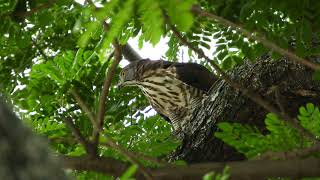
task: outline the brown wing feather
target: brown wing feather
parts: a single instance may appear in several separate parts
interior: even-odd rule
[[[202,90],[206,92],[208,92],[212,85],[216,80],[216,78],[213,73],[203,66],[199,64],[193,63],[177,63],[173,65],[176,67],[178,78],[178,79],[186,83],[187,84]]]
[[[155,70],[159,68],[163,68],[165,69],[169,67],[173,66],[176,68],[177,78],[187,84],[202,90],[206,92],[210,89],[212,85],[217,79],[212,72],[211,73],[208,69],[201,65],[196,63],[180,63],[167,61],[159,60],[155,61],[147,59],[144,59],[137,62],[138,69],[144,71]],[[142,73],[137,73],[140,74],[144,74]]]

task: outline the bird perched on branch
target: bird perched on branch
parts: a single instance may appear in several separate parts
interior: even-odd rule
[[[171,122],[176,133],[180,133],[181,129],[181,125],[190,119],[192,113],[192,109],[199,104],[214,82],[215,82],[216,78],[212,73],[203,66],[195,63],[181,63],[158,60],[155,61],[147,59],[135,61],[124,67],[120,74],[120,80],[119,87],[128,86],[138,86],[142,91],[149,101],[152,107],[167,121]]]

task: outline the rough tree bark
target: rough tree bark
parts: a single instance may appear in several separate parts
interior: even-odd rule
[[[176,159],[183,159],[190,163],[212,161],[221,161],[240,160],[245,157],[238,153],[232,148],[214,137],[214,132],[217,131],[217,123],[223,121],[236,122],[253,125],[257,127],[263,131],[265,126],[264,123],[265,115],[268,113],[261,107],[241,94],[241,92],[232,88],[224,80],[218,80],[213,86],[210,95],[201,106],[194,111],[192,120],[184,127],[187,131],[187,135],[184,139],[182,145],[170,156],[171,160]],[[279,103],[288,115],[295,118],[299,107],[309,102],[319,105],[320,101],[320,83],[312,80],[312,75],[313,71],[300,65],[295,64],[291,61],[284,58],[274,61],[267,55],[265,55],[255,62],[246,61],[245,64],[234,69],[229,73],[233,80],[239,82],[245,87],[255,91],[261,95],[279,109]],[[313,58],[313,61],[320,62],[320,58]],[[280,94],[280,98],[275,96],[276,91]]]

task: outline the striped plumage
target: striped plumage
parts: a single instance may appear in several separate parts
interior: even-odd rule
[[[143,92],[148,99],[152,107],[163,117],[167,120],[171,121],[175,130],[181,130],[181,124],[185,123],[190,117],[191,109],[200,102],[204,94],[208,91],[215,80],[215,77],[204,67],[195,63],[178,63],[160,60],[156,61],[152,61],[147,59],[134,62],[123,68],[120,77],[120,85],[123,86],[129,85],[134,86],[138,86]]]

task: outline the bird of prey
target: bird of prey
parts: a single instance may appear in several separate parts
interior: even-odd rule
[[[192,113],[192,109],[200,103],[204,96],[209,90],[217,78],[207,69],[203,66],[195,63],[181,63],[158,60],[141,59],[143,60],[135,61],[123,68],[120,74],[120,80],[119,87],[128,86],[138,86],[147,98],[152,107],[166,120],[172,123],[173,127],[176,132],[180,133],[182,124],[189,120]]]

